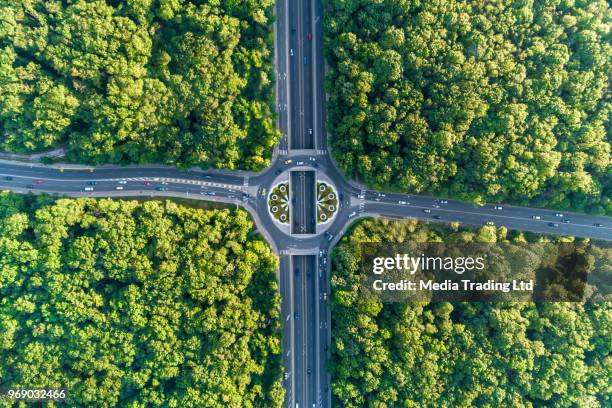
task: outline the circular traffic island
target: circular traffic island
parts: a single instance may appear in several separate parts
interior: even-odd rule
[[[268,208],[270,213],[274,219],[282,224],[289,224],[289,182],[282,182],[271,189],[268,201]]]

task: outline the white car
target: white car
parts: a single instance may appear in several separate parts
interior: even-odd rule
[[[95,190],[94,189],[93,187],[92,187],[84,187],[84,191],[90,192]]]
[[[431,210],[429,209],[423,209],[423,212],[426,213],[431,213]]]
[[[127,180],[119,180],[118,183],[121,184],[127,184]]]
[[[294,50],[292,49],[290,49],[290,56],[294,56]]]
[[[115,186],[115,190],[124,190],[124,187],[122,186]]]
[[[561,213],[555,213],[555,216],[558,217],[562,217],[565,215]]]
[[[504,208],[501,206],[497,205],[493,207],[495,208],[493,209],[497,210],[501,210]]]
[[[533,215],[531,218],[535,220],[539,220],[541,219],[540,216],[536,215]]]
[[[350,218],[356,215],[356,211],[353,211],[353,212],[349,214],[349,218]]]
[[[402,200],[398,201],[398,204],[403,205],[407,205],[407,202],[405,201],[400,201]]]

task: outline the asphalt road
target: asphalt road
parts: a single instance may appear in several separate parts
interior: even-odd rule
[[[316,231],[316,214],[315,210],[316,206],[315,187],[315,171],[292,171],[290,184],[291,188],[291,217],[293,221],[292,226],[292,234],[314,234]]]
[[[167,166],[107,166],[92,168],[84,166],[74,169],[39,165],[0,160],[0,189],[26,193],[46,193],[75,197],[177,197],[228,203],[244,207],[252,216],[258,228],[280,257],[279,281],[282,300],[281,312],[284,317],[283,359],[285,371],[286,407],[327,407],[331,405],[329,386],[330,379],[326,366],[331,338],[331,325],[327,301],[329,290],[329,252],[355,220],[367,216],[417,219],[428,222],[450,223],[456,221],[463,225],[480,226],[488,223],[528,232],[584,237],[612,241],[612,218],[573,213],[522,207],[490,204],[480,207],[454,200],[447,201],[428,196],[385,193],[367,190],[344,178],[328,155],[325,125],[325,96],[323,88],[322,9],[320,0],[279,0],[277,4],[276,49],[278,127],[284,136],[277,149],[275,159],[269,168],[259,173],[191,170],[183,171]],[[325,234],[288,234],[282,231],[268,213],[267,195],[275,179],[283,172],[295,169],[297,178],[305,168],[323,174],[335,184],[341,203],[337,214]],[[298,222],[314,231],[314,190],[306,186],[317,181],[306,176],[295,201],[301,204],[291,212],[298,214]],[[301,273],[296,277],[294,265],[300,265]],[[292,180],[292,188],[299,187],[301,182]]]

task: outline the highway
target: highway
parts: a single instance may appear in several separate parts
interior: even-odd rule
[[[612,218],[575,213],[498,204],[478,206],[460,201],[421,195],[378,192],[367,189],[347,179],[336,167],[328,153],[325,125],[325,96],[323,87],[324,65],[322,43],[322,6],[320,0],[278,0],[276,8],[275,45],[277,124],[284,137],[276,148],[272,166],[258,173],[221,171],[183,170],[161,165],[126,166],[103,166],[45,165],[0,159],[0,189],[24,193],[49,193],[59,196],[84,197],[176,197],[227,203],[242,207],[250,213],[259,231],[279,255],[280,263],[278,276],[282,300],[281,310],[284,322],[283,359],[285,370],[286,407],[327,407],[331,406],[330,379],[326,365],[331,337],[331,324],[328,307],[330,264],[329,253],[353,222],[362,217],[387,217],[401,219],[415,219],[435,223],[457,222],[470,226],[494,225],[527,232],[584,237],[612,241]],[[340,198],[340,208],[325,233],[316,230],[315,193],[316,178],[323,175],[334,185]],[[291,183],[291,234],[280,227],[268,213],[267,199],[274,182],[288,172]]]
[[[312,234],[316,232],[316,216],[315,171],[290,171],[291,179],[290,185],[291,187],[291,211],[293,215],[292,234]]]

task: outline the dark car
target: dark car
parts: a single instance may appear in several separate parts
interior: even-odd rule
[[[296,312],[294,313],[294,317],[296,320],[299,319],[299,314],[300,313]]]
[[[571,222],[570,219],[564,219],[562,222],[566,224],[569,224]]]
[[[95,186],[97,183],[96,181],[89,181],[88,180],[87,185]]]
[[[437,220],[441,219],[441,216],[440,215],[434,215],[434,219],[439,219]]]
[[[155,190],[160,191],[168,191],[168,187],[159,186],[155,188],[157,189]]]
[[[558,223],[554,223],[553,222],[549,223],[549,226],[552,227],[559,227],[559,224]]]
[[[28,184],[27,187],[29,189],[33,189],[36,187],[32,184]]]
[[[11,176],[6,176],[5,175],[4,180],[8,181],[12,181],[13,179],[13,177]]]
[[[602,224],[600,223],[595,223],[594,226],[597,227],[602,227]]]
[[[306,56],[304,56],[303,62],[304,60],[304,65],[307,65],[308,63],[308,57]]]
[[[311,368],[308,368],[307,370],[307,374],[310,375],[311,373]]]

